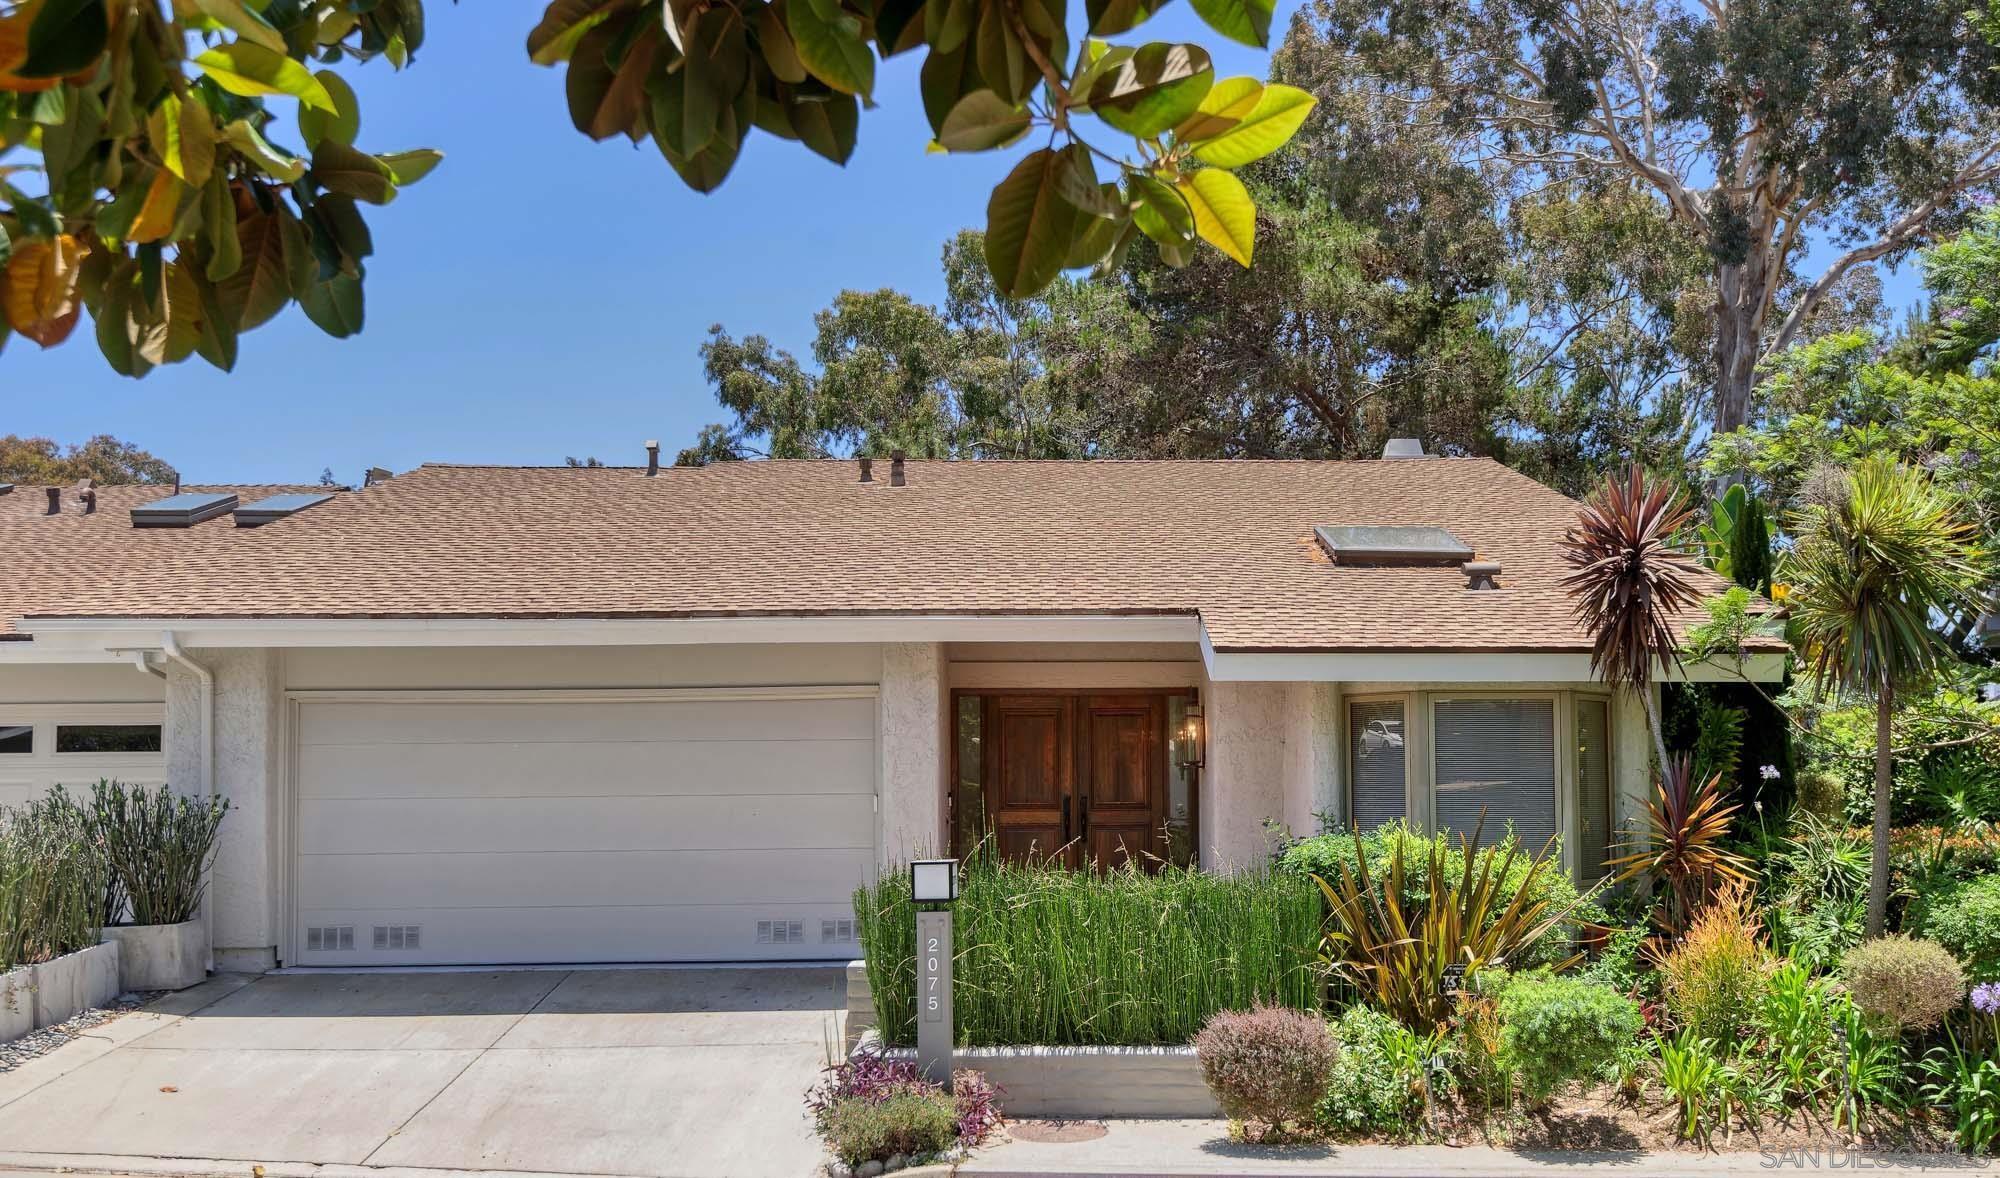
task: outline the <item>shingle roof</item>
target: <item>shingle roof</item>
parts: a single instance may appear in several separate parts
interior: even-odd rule
[[[881,614],[1198,613],[1217,650],[1549,651],[1586,648],[1561,588],[1557,543],[1577,513],[1576,503],[1489,459],[1357,462],[1143,461],[909,463],[909,486],[891,489],[880,461],[875,485],[860,485],[852,462],[755,461],[663,470],[653,479],[634,469],[426,466],[220,546],[182,533],[187,549],[142,561],[132,576],[98,568],[24,612],[73,616],[483,618]],[[1503,567],[1500,591],[1470,593],[1458,568],[1336,568],[1313,542],[1319,524],[1442,526]],[[156,540],[125,535],[153,552]]]
[[[25,615],[67,613],[74,602],[122,590],[171,567],[183,567],[192,575],[211,565],[226,548],[263,530],[239,531],[228,514],[185,529],[134,529],[129,513],[134,506],[167,498],[175,492],[169,486],[125,485],[96,487],[96,510],[86,515],[70,487],[60,488],[63,496],[60,514],[47,515],[47,486],[19,485],[0,497],[0,641],[27,639],[14,626]],[[326,488],[285,485],[217,485],[184,485],[182,492],[232,492],[245,504],[268,495]]]

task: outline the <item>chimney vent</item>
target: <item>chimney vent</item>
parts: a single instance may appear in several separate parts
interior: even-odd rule
[[[895,487],[901,487],[906,485],[905,461],[906,455],[902,450],[892,451],[890,486]]]
[[[1498,561],[1468,561],[1462,567],[1468,579],[1468,591],[1498,590],[1497,579],[1503,569]]]
[[[863,456],[858,459],[859,467],[859,483],[870,484],[874,482],[872,471],[872,458]]]
[[[1417,459],[1427,457],[1420,439],[1403,437],[1392,437],[1386,442],[1382,454],[1382,459]]]
[[[78,492],[78,498],[84,514],[91,514],[95,512],[97,504],[97,492],[92,488],[86,487]]]
[[[392,471],[378,467],[370,467],[364,474],[363,488],[371,487],[379,483],[388,481],[394,477]]]
[[[61,503],[62,489],[58,487],[50,487],[46,489],[47,503],[46,515],[57,515],[61,513]]]
[[[647,469],[646,473],[647,477],[656,477],[660,467],[660,444],[658,440],[649,440],[644,444],[648,456]]]

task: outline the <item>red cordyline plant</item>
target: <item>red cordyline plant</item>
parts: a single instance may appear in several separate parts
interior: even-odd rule
[[[1722,792],[1720,774],[1697,780],[1691,755],[1671,759],[1661,771],[1647,813],[1647,829],[1643,835],[1619,848],[1624,853],[1606,864],[1617,871],[1616,883],[1644,876],[1658,878],[1667,884],[1666,902],[1661,913],[1661,923],[1669,933],[1680,934],[1719,886],[1746,886],[1751,878],[1751,864],[1722,844],[1739,804],[1729,803]]]
[[[1591,670],[1609,685],[1635,690],[1643,701],[1662,769],[1669,761],[1650,689],[1654,664],[1680,666],[1679,647],[1669,617],[1698,603],[1702,595],[1693,579],[1698,567],[1682,535],[1693,513],[1678,488],[1665,480],[1651,479],[1634,463],[1623,478],[1610,475],[1586,503],[1562,542],[1562,558],[1573,570],[1561,583],[1574,602],[1573,618],[1592,636]]]

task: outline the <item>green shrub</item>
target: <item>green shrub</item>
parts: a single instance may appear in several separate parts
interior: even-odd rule
[[[2000,981],[2000,873],[1971,879],[1950,888],[1932,898],[1922,898],[1909,923],[1919,935],[1937,942],[1957,956],[1975,981]]]
[[[1592,1077],[1612,1063],[1622,1047],[1635,1041],[1645,1024],[1637,1003],[1605,987],[1578,979],[1554,977],[1516,978],[1500,997],[1502,1058],[1520,1079],[1524,1093],[1536,1106],[1544,1105],[1567,1083]]]
[[[198,914],[220,824],[229,807],[228,799],[216,795],[204,799],[173,793],[163,784],[155,792],[102,780],[94,788],[89,810],[92,829],[101,841],[115,879],[128,904],[131,923],[138,925],[174,924],[193,919]]]
[[[1385,881],[1396,849],[1401,843],[1405,865],[1404,901],[1407,908],[1420,908],[1429,891],[1428,865],[1433,849],[1440,851],[1445,872],[1454,877],[1462,873],[1465,858],[1455,837],[1443,833],[1426,837],[1399,820],[1360,834],[1361,852],[1357,858],[1353,833],[1327,833],[1295,841],[1279,852],[1275,864],[1282,871],[1314,875],[1332,882],[1339,880],[1342,864],[1355,871],[1363,859],[1370,879]],[[1550,914],[1569,911],[1558,932],[1529,948],[1514,965],[1523,969],[1554,965],[1571,955],[1581,926],[1606,921],[1604,909],[1589,901],[1579,902],[1579,893],[1567,871],[1546,869],[1535,875],[1530,901],[1542,903]],[[1499,882],[1504,906],[1528,879],[1534,859],[1544,848],[1520,845],[1511,833],[1476,850],[1475,873],[1491,862],[1497,871],[1511,850],[1516,855]]]
[[[956,1042],[969,1045],[1118,1045],[1185,1044],[1215,1012],[1266,1003],[1316,1011],[1320,985],[1314,962],[1320,931],[1321,901],[1309,879],[1287,873],[1219,875],[1169,866],[1151,875],[1132,866],[1101,872],[982,860],[970,865],[955,912],[954,1009]],[[915,934],[907,871],[888,871],[853,897],[859,936],[883,1034],[892,1045],[914,1043]]]
[[[1640,959],[1648,938],[1648,928],[1639,925],[1614,930],[1598,957],[1577,971],[1576,977],[1627,994],[1642,990],[1654,980],[1654,971]]]
[[[1412,1130],[1423,1112],[1422,1075],[1409,1066],[1414,1035],[1389,1015],[1370,1007],[1358,1004],[1342,1014],[1333,1028],[1338,1048],[1327,1087],[1315,1109],[1316,1121],[1328,1132],[1353,1135],[1376,1134],[1402,1136]]]
[[[100,940],[110,874],[82,811],[59,788],[46,797],[11,810],[0,809],[0,971],[51,959],[95,945]]]
[[[1726,1047],[1738,1041],[1744,1024],[1754,1017],[1774,963],[1760,940],[1747,888],[1727,887],[1708,905],[1696,912],[1682,941],[1661,962],[1662,989],[1668,1009],[1679,1026],[1698,1039],[1704,1038]]]
[[[1961,1004],[1966,992],[1966,977],[1956,958],[1938,943],[1895,934],[1865,942],[1848,952],[1842,963],[1842,973],[1855,1005],[1878,1023],[1901,1029],[1926,1029],[1936,1026],[1943,1017]]]
[[[1317,1101],[1325,1091],[1336,1056],[1335,1042],[1326,1023],[1319,1016],[1285,1008],[1262,1006],[1247,1012],[1217,1012],[1193,1039],[1206,1083],[1227,1117],[1247,1123],[1255,1122],[1282,1132],[1286,1125],[1310,1122]]]
[[[904,1090],[877,1100],[851,1096],[832,1103],[823,1119],[822,1135],[829,1152],[850,1168],[896,1155],[929,1155],[951,1150],[957,1141],[957,1120],[953,1097],[939,1089],[928,1091]]]

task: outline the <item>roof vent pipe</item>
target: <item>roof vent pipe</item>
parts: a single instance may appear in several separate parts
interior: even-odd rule
[[[897,450],[892,452],[891,459],[891,467],[890,486],[895,487],[902,487],[906,485],[905,461],[906,455],[905,451]]]
[[[1410,459],[1427,457],[1420,439],[1404,437],[1392,437],[1386,442],[1382,454],[1382,459]]]
[[[62,489],[58,487],[50,487],[46,489],[47,503],[46,515],[58,515],[61,511],[61,503]]]
[[[1468,561],[1461,567],[1468,579],[1468,591],[1482,591],[1498,589],[1497,580],[1503,567],[1497,561]]]
[[[95,512],[97,504],[97,494],[94,489],[86,487],[79,492],[79,499],[84,514],[90,514]]]
[[[859,469],[859,482],[865,484],[872,484],[874,480],[872,472],[872,458],[863,456],[858,459]]]
[[[646,477],[657,477],[660,466],[660,444],[658,440],[647,440],[645,446],[648,457]]]
[[[393,477],[393,472],[384,468],[372,467],[365,471],[363,485],[364,489],[389,480]]]

